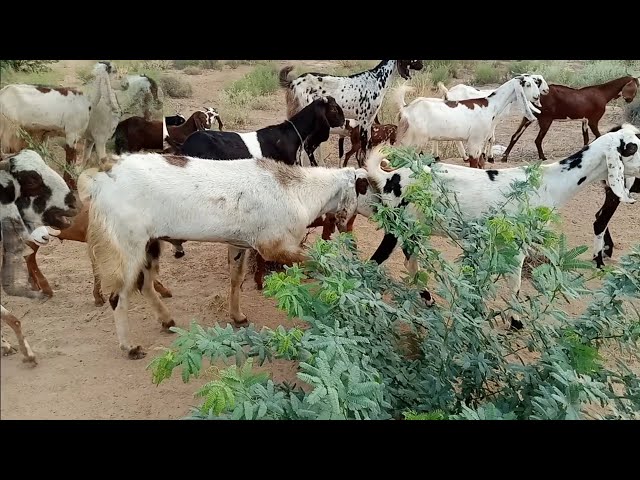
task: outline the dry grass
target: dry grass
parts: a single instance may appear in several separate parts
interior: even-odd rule
[[[193,94],[193,89],[191,84],[175,75],[165,74],[160,77],[160,85],[166,95],[172,98],[190,98]]]
[[[203,73],[201,69],[197,67],[187,67],[184,69],[184,73],[188,75],[200,75]]]

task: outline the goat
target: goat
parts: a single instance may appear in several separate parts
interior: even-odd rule
[[[117,163],[83,171],[78,182],[81,200],[91,202],[87,238],[89,247],[94,252],[103,287],[111,293],[109,301],[113,309],[120,348],[128,353],[130,360],[145,357],[143,349],[130,343],[128,329],[128,309],[130,294],[137,288],[150,302],[157,319],[166,331],[175,324],[167,308],[153,291],[152,283],[157,273],[161,239],[177,238],[193,241],[227,243],[231,276],[229,302],[230,316],[236,325],[247,324],[247,317],[240,311],[239,290],[244,278],[246,250],[252,247],[267,260],[287,264],[305,261],[307,257],[300,245],[308,224],[323,214],[335,213],[339,231],[344,231],[346,221],[359,212],[369,216],[371,195],[365,170],[293,166],[269,159],[241,159],[229,162],[173,155],[149,154],[128,154],[117,158]]]
[[[428,140],[458,140],[460,146],[462,141],[467,141],[469,148],[469,163],[472,168],[484,168],[486,158],[483,151],[491,135],[499,117],[507,107],[513,104],[518,108],[523,109],[527,118],[534,118],[532,109],[536,108],[529,102],[538,103],[540,95],[536,82],[526,76],[520,75],[504,83],[486,98],[471,99],[458,102],[418,97],[407,105],[404,98],[406,91],[413,88],[402,84],[394,95],[399,111],[399,120],[396,141],[398,145],[410,145],[421,146],[426,144]]]
[[[568,86],[553,84],[549,85],[549,93],[541,98],[541,109],[533,118],[524,118],[513,136],[501,160],[507,163],[509,154],[516,143],[530,124],[537,120],[540,129],[535,141],[539,159],[546,160],[542,147],[542,142],[554,120],[582,120],[582,129],[584,145],[589,143],[587,124],[597,139],[600,135],[598,124],[606,110],[606,105],[613,99],[622,96],[627,103],[632,102],[636,95],[640,82],[639,78],[631,76],[624,76],[604,83],[576,89]]]
[[[496,89],[485,89],[481,90],[464,84],[459,84],[448,90],[441,81],[437,85],[439,90],[443,95],[444,100],[451,101],[458,101],[467,100],[475,98],[485,98],[493,93]],[[540,95],[545,95],[549,93],[549,87],[542,75],[536,74],[521,74],[525,77],[530,77],[534,80],[540,91]],[[486,144],[485,155],[489,163],[494,163],[495,128],[498,124],[494,124],[489,142]],[[458,149],[461,153],[465,151],[462,142],[459,142]],[[510,109],[509,105],[502,114],[503,116],[509,113]],[[467,161],[466,155],[463,154],[463,159]],[[440,159],[436,155],[436,160]]]
[[[3,251],[1,272],[2,286],[8,295],[20,296],[30,298],[44,298],[40,292],[35,292],[25,286],[17,285],[15,279],[15,269],[17,265],[23,265],[22,258],[25,244],[44,244],[48,239],[46,235],[38,235],[38,228],[47,225],[60,229],[70,226],[69,219],[76,215],[77,209],[75,196],[62,177],[49,167],[37,153],[31,150],[23,150],[18,153],[0,162],[0,226]],[[22,334],[20,322],[1,305],[1,318],[15,331],[25,361],[35,363],[35,356]],[[8,342],[2,337],[2,352],[8,354],[11,348]]]
[[[279,124],[268,126],[253,132],[240,133],[234,132],[219,132],[208,130],[192,133],[176,153],[184,155],[214,160],[230,160],[252,158],[267,158],[291,165],[302,162],[296,154],[308,145],[313,152],[318,145],[328,139],[330,129],[342,126],[346,122],[341,108],[331,96],[318,98],[287,120]],[[315,219],[313,226],[323,226],[323,238],[330,236],[334,229],[335,221],[329,214],[327,219]],[[258,252],[256,256],[256,279],[264,277],[264,261]],[[263,282],[256,280],[257,286],[260,290]]]
[[[346,119],[344,128],[336,129],[332,129],[331,133],[335,133],[339,136],[338,141],[338,145],[339,159],[342,159],[344,154],[344,139],[351,136],[351,129],[346,128],[349,127],[354,128],[358,125],[357,121],[350,119]],[[374,125],[381,125],[377,114],[374,119]]]
[[[297,157],[297,153],[306,147],[314,149],[329,138],[330,128],[341,127],[346,121],[342,110],[332,96],[318,98],[284,122],[262,128],[256,131],[243,133],[206,130],[196,132],[189,136],[176,153],[194,157],[219,160],[228,160],[248,158],[270,158],[291,165],[295,163],[301,164]]]
[[[604,266],[603,255],[612,258],[614,244],[609,231],[608,225],[618,207],[620,200],[610,187],[605,186],[605,201],[603,205],[596,214],[596,219],[593,224],[594,234],[594,242],[593,259],[599,269]],[[635,193],[640,193],[640,177],[626,177],[626,186],[629,191]]]
[[[88,202],[83,204],[81,209],[73,219],[70,226],[51,234],[61,241],[68,240],[85,243],[88,225],[88,214],[90,205]],[[29,276],[29,280],[32,290],[40,291],[47,297],[53,296],[53,291],[46,278],[39,269],[36,256],[39,249],[40,244],[28,244],[31,248],[32,252],[25,257]],[[93,294],[95,307],[104,305],[105,301],[101,291],[101,284],[99,276],[96,269],[95,260],[89,250],[89,256],[91,263],[94,280]],[[164,298],[168,298],[172,297],[172,293],[158,280],[154,280],[154,289]],[[180,246],[175,255],[178,259],[181,255],[178,253],[182,250]]]
[[[126,106],[122,108],[124,117],[143,114],[141,116],[147,120],[152,120],[151,105],[153,99],[153,107],[157,110],[162,110],[163,104],[158,94],[158,85],[154,79],[144,74],[138,75],[128,75],[121,80],[122,93],[127,96]]]
[[[309,72],[301,75],[295,79],[288,79],[293,66],[288,66],[281,69],[279,75],[279,84],[286,91],[287,118],[291,118],[294,114],[320,96],[329,95],[333,97],[343,110],[346,118],[353,119],[361,126],[361,144],[366,146],[369,129],[381,106],[386,92],[395,77],[396,73],[406,80],[410,79],[410,70],[423,70],[423,62],[419,60],[383,60],[374,68],[348,76],[340,76]],[[310,155],[310,160],[315,161]]]
[[[186,119],[182,114],[178,113],[174,114],[176,115],[171,116],[167,116],[165,117],[165,121],[167,126],[177,126],[182,124],[185,123]]]
[[[543,206],[558,208],[593,182],[605,179],[613,192],[623,203],[635,203],[625,186],[625,175],[637,175],[640,171],[640,129],[625,123],[619,130],[605,134],[581,150],[561,161],[541,166],[542,173],[539,187],[531,194],[529,203],[532,207]],[[514,180],[522,181],[526,179],[526,167],[519,167],[482,171],[458,165],[435,164],[431,167],[424,166],[424,170],[440,178],[449,191],[450,199],[457,204],[464,217],[471,220],[480,217],[492,207],[503,204],[505,209],[514,209],[514,202],[505,202],[505,196]],[[406,167],[393,170],[382,170],[381,163],[385,158],[378,150],[367,159],[366,167],[372,187],[382,192],[380,198],[383,203],[395,207],[408,206],[411,215],[418,215],[414,207],[402,198],[408,185],[415,183],[411,169]],[[388,258],[396,246],[398,238],[388,232],[370,259],[380,265]],[[519,265],[512,277],[511,290],[517,297],[520,291],[522,266],[527,252],[520,252]],[[418,272],[417,262],[405,249],[405,266],[412,276]],[[511,328],[523,328],[520,319],[511,318]],[[429,305],[433,301],[429,292],[425,291],[423,295]],[[434,224],[434,235],[444,235]]]
[[[141,117],[135,116],[127,119],[119,123],[114,133],[115,143],[115,150],[118,155],[125,152],[133,153],[143,150],[163,150],[163,121],[148,121]],[[176,126],[167,126],[169,140],[168,141],[172,146],[174,143],[181,144],[191,134],[199,130],[210,129],[212,116],[208,112],[202,111],[195,111],[183,124]]]
[[[393,124],[386,124],[384,125],[373,125],[371,128],[371,133],[370,146],[373,147],[387,141],[391,145],[396,144],[397,126]],[[350,151],[346,153],[343,164],[343,168],[347,166],[350,157],[355,153],[359,168],[362,167],[362,161],[359,155],[362,154],[366,154],[366,149],[362,147],[360,140],[360,129],[359,125],[354,127],[347,127],[351,133],[350,138],[352,147]]]
[[[18,131],[20,127],[33,137],[42,140],[51,136],[64,136],[66,161],[69,166],[75,164],[77,155],[76,144],[87,131],[93,112],[103,98],[113,100],[109,76],[114,70],[110,62],[98,62],[93,69],[94,82],[87,95],[73,88],[20,84],[10,84],[0,90],[0,143],[4,153],[16,153],[27,146],[25,141],[20,138]],[[74,178],[65,170],[63,177],[69,187],[75,191],[76,187]]]

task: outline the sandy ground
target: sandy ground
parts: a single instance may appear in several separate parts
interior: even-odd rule
[[[186,415],[190,406],[199,402],[192,396],[201,380],[183,384],[178,371],[159,387],[152,385],[150,372],[145,368],[159,349],[169,345],[175,336],[161,332],[142,296],[133,299],[130,312],[131,339],[145,347],[150,354],[143,360],[131,361],[119,350],[110,306],[94,307],[92,295],[92,275],[85,244],[54,241],[38,253],[40,267],[55,291],[53,298],[43,302],[3,295],[1,302],[22,320],[24,331],[40,362],[35,368],[23,364],[19,354],[1,358],[1,419],[174,419]],[[228,282],[225,247],[221,245],[190,242],[185,247],[187,254],[183,259],[174,259],[169,248],[163,252],[160,278],[173,293],[173,298],[164,300],[180,326],[187,326],[193,319],[204,325],[227,322],[226,305]],[[592,222],[605,197],[600,185],[591,185],[562,208],[562,229],[568,236],[571,245],[592,244]],[[194,89],[193,98],[176,100],[165,98],[172,111],[179,110],[188,117],[196,107],[216,106],[218,94],[223,86],[247,73],[252,67],[243,65],[234,70],[207,71],[202,75],[192,76],[176,73],[190,81]],[[250,321],[259,326],[291,325],[284,314],[275,308],[274,302],[257,292],[252,277],[248,275],[243,287],[242,306]],[[640,228],[640,205],[621,205],[611,224],[612,234],[617,247],[614,262],[637,241]],[[582,144],[580,122],[554,123],[545,140],[544,149],[550,161],[557,160],[579,149]],[[492,168],[520,165],[537,158],[533,141],[538,131],[537,125],[528,129],[512,152],[509,164],[497,163]],[[383,235],[374,224],[360,217],[354,229],[363,257],[371,256]],[[251,112],[251,124],[242,130],[252,130],[285,120],[284,95],[280,90],[274,103],[278,109]],[[503,120],[497,129],[497,142],[506,146],[521,119],[517,116]],[[268,366],[275,379],[295,380],[295,368],[291,363],[282,361]],[[600,126],[603,132],[620,120],[622,111],[619,106],[611,105]],[[323,155],[330,153],[329,165],[337,165],[337,139],[332,137],[323,147]],[[402,254],[398,249],[386,264],[395,275],[403,272]],[[457,253],[456,249],[442,239],[433,241],[452,259]],[[587,303],[583,301],[570,304],[569,311],[579,313]],[[319,71],[326,62],[305,62],[308,68]],[[15,336],[4,324],[2,333],[15,345]],[[458,158],[446,161],[462,163]],[[590,250],[583,257],[590,259]]]

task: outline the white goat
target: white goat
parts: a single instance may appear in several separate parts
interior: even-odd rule
[[[76,144],[83,136],[87,130],[92,113],[103,98],[109,99],[113,94],[110,84],[109,74],[112,70],[109,62],[98,62],[93,69],[94,81],[87,94],[74,89],[63,87],[52,87],[22,84],[11,84],[0,90],[0,143],[3,153],[16,153],[28,145],[18,136],[18,126],[22,128],[37,140],[41,141],[50,136],[65,136],[66,161],[69,166],[76,163]],[[71,188],[75,188],[75,181],[66,171],[63,178]]]
[[[226,243],[231,274],[229,302],[230,316],[237,325],[248,321],[240,309],[240,287],[244,279],[246,250],[253,247],[265,260],[288,264],[305,261],[306,255],[300,244],[310,223],[326,213],[335,213],[339,230],[345,231],[347,221],[357,213],[371,215],[369,203],[373,199],[364,169],[290,166],[270,159],[245,159],[230,161],[215,161],[182,156],[154,154],[130,154],[121,156],[115,164],[103,167],[103,171],[89,169],[81,174],[78,184],[81,198],[91,202],[87,238],[89,247],[94,254],[104,289],[111,292],[110,303],[113,309],[119,343],[132,359],[142,358],[145,354],[140,346],[135,347],[129,342],[128,319],[129,298],[136,286],[151,304],[157,319],[166,330],[175,325],[168,310],[153,290],[153,281],[157,273],[161,239]]]
[[[603,135],[578,152],[563,160],[542,166],[542,177],[540,187],[530,195],[530,206],[562,207],[566,202],[593,182],[605,180],[622,203],[634,203],[625,184],[625,176],[637,175],[640,170],[640,129],[625,123],[621,129]],[[505,193],[509,193],[513,180],[525,181],[526,177],[525,167],[521,167],[482,171],[459,165],[434,164],[432,168],[424,167],[424,171],[429,171],[443,183],[452,202],[456,203],[466,219],[476,219],[493,207],[504,204],[507,212],[515,207],[514,202],[505,202]],[[410,168],[401,168],[394,170],[382,170],[381,164],[385,159],[378,147],[368,159],[366,165],[371,185],[381,192],[381,202],[396,207],[402,205],[407,186],[415,182]],[[397,238],[391,234],[387,234],[371,259],[380,265],[388,258],[397,244]],[[526,252],[522,252],[519,258],[519,266],[513,275],[511,290],[517,297],[521,286],[521,272]],[[412,276],[418,269],[416,259],[409,256],[404,263]],[[521,322],[514,318],[511,323],[514,328],[522,328]],[[411,215],[419,215],[410,203],[408,207]],[[444,235],[434,225],[435,235]]]
[[[152,120],[151,107],[157,110],[162,110],[163,104],[159,94],[159,89],[157,83],[150,77],[144,74],[138,75],[128,75],[121,80],[121,86],[122,90],[115,92],[118,96],[118,100],[122,106],[123,114],[120,120],[124,120],[130,116],[140,116],[148,120]]]
[[[492,94],[496,89],[478,89],[474,87],[463,84],[458,84],[448,90],[442,82],[438,82],[437,86],[445,101],[459,101],[477,98],[485,98]],[[493,128],[491,136],[489,141],[486,145],[484,153],[489,163],[494,163],[494,155],[501,155],[507,147],[494,148],[495,142],[495,133],[496,123]],[[549,90],[548,84],[542,75],[536,74],[522,74],[523,77],[530,77],[534,80],[540,91],[540,95],[544,95],[548,94]],[[466,153],[461,141],[458,146],[459,151],[462,152],[463,159],[466,159]],[[503,112],[501,116],[509,115],[511,108],[511,104]]]
[[[491,96],[481,99],[475,99],[456,102],[433,98],[417,97],[408,106],[404,100],[405,92],[414,88],[404,85],[399,86],[394,95],[399,111],[399,119],[396,144],[422,146],[433,139],[437,154],[437,141],[448,140],[456,140],[461,155],[465,158],[465,153],[461,141],[467,141],[469,146],[469,162],[471,167],[484,168],[486,156],[482,154],[500,116],[511,105],[523,110],[526,117],[535,119],[533,110],[539,111],[533,104],[539,104],[540,93],[535,81],[527,76],[519,75],[501,85]]]

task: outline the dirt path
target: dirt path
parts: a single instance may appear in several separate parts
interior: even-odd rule
[[[183,384],[178,373],[158,387],[152,386],[150,372],[145,368],[159,348],[169,345],[174,337],[161,332],[144,300],[140,297],[133,299],[130,312],[132,340],[145,346],[151,355],[140,361],[129,361],[118,348],[111,309],[106,305],[100,308],[93,306],[91,269],[84,244],[54,241],[39,251],[39,264],[55,291],[53,298],[42,303],[3,294],[2,303],[22,319],[24,331],[39,359],[39,366],[32,368],[24,365],[19,355],[1,358],[1,418],[14,419],[177,419],[187,414],[189,406],[199,403],[192,396],[200,382]],[[186,257],[174,260],[168,247],[163,251],[160,278],[174,294],[166,302],[176,321],[182,328],[194,319],[205,325],[227,322],[226,305],[228,282],[225,246],[191,242],[185,245]],[[592,244],[592,221],[604,198],[601,187],[592,184],[562,209],[562,229],[568,236],[571,245]],[[251,67],[241,66],[235,70],[207,71],[202,75],[191,76],[176,73],[190,81],[194,89],[194,97],[182,100],[165,99],[172,111],[179,110],[187,116],[197,107],[216,105],[219,90],[229,82],[242,77]],[[242,296],[243,307],[250,320],[259,326],[291,325],[284,314],[276,309],[273,302],[256,291],[252,277],[247,275]],[[640,229],[640,205],[621,205],[611,224],[618,259],[637,240]],[[582,140],[579,122],[553,124],[543,146],[549,159],[556,160],[580,149]],[[355,232],[364,259],[372,254],[383,236],[374,224],[360,217],[356,222]],[[538,132],[536,125],[528,129],[512,152],[510,164],[496,163],[495,168],[518,165],[537,158],[533,141]],[[251,123],[244,130],[251,130],[282,121],[284,117],[284,94],[277,92],[279,110],[251,112]],[[504,120],[497,128],[497,142],[505,146],[520,121],[519,116]],[[269,367],[276,379],[295,380],[295,371],[291,363],[278,362]],[[611,106],[601,124],[604,132],[620,120],[621,109]],[[404,271],[401,252],[396,251],[386,265],[397,276]],[[337,139],[331,138],[324,148],[331,153],[329,164],[337,165]],[[451,259],[458,252],[441,238],[433,241]],[[569,305],[570,312],[579,312],[586,306],[584,301]],[[3,333],[15,344],[13,333],[3,325]],[[322,63],[306,62],[313,70],[321,70]]]

